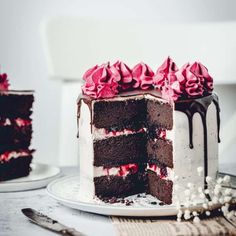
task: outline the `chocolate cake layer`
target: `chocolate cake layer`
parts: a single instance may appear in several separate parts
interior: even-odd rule
[[[25,149],[30,145],[32,133],[32,126],[30,125],[19,127],[15,125],[11,125],[9,126],[0,126],[0,152],[2,152],[10,150],[21,149]]]
[[[146,120],[146,103],[145,99],[138,99],[132,98],[134,99],[130,99],[118,101],[100,101],[94,103],[94,109],[93,124],[98,128],[104,128],[108,129],[121,130],[125,128],[138,129],[142,128]]]
[[[173,182],[169,180],[161,179],[155,172],[148,170],[148,189],[150,194],[156,197],[161,201],[162,201],[166,204],[171,204],[172,202],[172,196],[173,186]]]
[[[173,126],[173,109],[169,103],[165,103],[159,100],[149,99],[147,101],[147,122],[149,125],[150,126],[154,126],[166,129],[171,130]]]
[[[167,140],[160,139],[152,140],[150,138],[147,142],[147,150],[148,162],[154,163],[155,164],[159,163],[163,164],[168,167],[173,168],[173,146],[171,141]]]
[[[109,138],[101,140],[94,141],[94,165],[96,166],[113,167],[131,163],[141,163],[146,162],[147,153],[146,152],[146,133],[135,133],[137,134],[123,135]]]
[[[32,94],[15,94],[4,92],[5,93],[0,93],[0,117],[11,118],[19,118],[17,117],[24,118],[28,118],[32,113],[32,109],[31,111],[33,100],[34,102],[34,98]]]
[[[0,162],[0,181],[4,181],[17,178],[22,177],[29,175],[30,169],[31,171],[30,164],[32,159],[32,155],[28,155],[30,156],[26,156],[15,158],[13,158],[8,161],[4,162]]]
[[[143,173],[139,173],[139,172],[134,174],[130,174],[125,177],[119,176],[107,176],[95,177],[94,179],[95,189],[95,193],[99,198],[110,197],[125,197],[134,194],[142,192],[145,192],[147,188],[146,175]]]

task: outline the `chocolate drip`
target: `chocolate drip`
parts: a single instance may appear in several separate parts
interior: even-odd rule
[[[220,122],[219,113],[220,109],[219,108],[218,99],[217,95],[213,94],[205,97],[189,100],[185,100],[179,101],[175,103],[175,110],[180,111],[186,114],[188,118],[189,128],[189,146],[191,149],[194,147],[193,142],[193,122],[192,120],[195,113],[199,113],[200,114],[203,126],[204,140],[204,175],[205,179],[208,174],[208,155],[207,134],[207,121],[206,116],[207,118],[207,111],[209,106],[213,101],[216,107],[217,117],[218,141],[219,141],[219,132]],[[205,187],[207,187],[206,182],[205,180]]]
[[[88,105],[90,111],[91,131],[92,134],[92,103],[93,99],[87,96],[81,94],[81,96],[80,94],[77,100],[77,128],[78,126],[77,134],[77,138],[79,138],[79,122],[81,109],[81,105],[82,101]]]
[[[220,134],[219,136],[220,130],[220,113],[219,100],[217,95],[215,94],[213,94],[213,101],[216,108],[217,123],[218,133],[218,141],[220,144],[221,139],[220,141]]]

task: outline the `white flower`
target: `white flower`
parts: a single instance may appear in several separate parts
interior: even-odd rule
[[[232,189],[228,188],[227,188],[224,193],[224,195],[231,195],[232,193]]]
[[[223,181],[223,177],[222,179],[221,177],[217,179],[217,184],[221,184]]]
[[[209,189],[205,189],[204,192],[205,194],[209,194],[210,193]]]
[[[230,176],[229,175],[225,175],[223,179],[224,184],[225,183],[229,183],[230,181]]]
[[[184,219],[187,220],[191,218],[191,214],[189,210],[187,209],[186,208],[184,215]]]
[[[227,203],[231,201],[232,197],[228,196],[225,196],[224,198],[224,202],[228,202]]]
[[[208,176],[206,177],[206,181],[208,184],[212,182],[213,178],[212,180],[212,177]]]
[[[211,214],[211,212],[209,211],[207,211],[204,213],[208,216],[212,215]]]
[[[208,205],[205,203],[202,204],[202,205],[204,209],[208,209]]]
[[[199,214],[195,211],[192,212],[193,216],[197,216]]]
[[[197,216],[195,216],[193,220],[194,223],[200,223],[200,218]]]
[[[198,175],[201,176],[203,171],[203,167],[199,166],[197,169]]]

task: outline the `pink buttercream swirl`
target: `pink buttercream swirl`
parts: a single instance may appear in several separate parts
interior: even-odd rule
[[[125,91],[130,90],[135,82],[132,76],[132,72],[130,68],[124,63],[120,61],[115,62],[110,68],[111,72],[117,74],[118,71],[118,77],[120,77],[120,79],[118,81],[119,87],[119,91]]]
[[[4,74],[0,74],[0,91],[5,91],[9,89],[9,83],[7,78],[7,74],[3,73]]]
[[[195,62],[192,64],[186,63],[179,71],[178,69],[173,61],[168,57],[166,60],[158,70],[154,78],[154,83],[157,88],[161,90],[162,97],[166,99],[175,101],[181,99],[194,97],[198,97],[206,95],[211,94],[213,87],[213,80],[205,66],[204,67],[201,63]]]
[[[118,94],[118,82],[120,78],[118,71],[115,73],[111,71],[109,63],[108,64],[104,64],[100,66],[97,65],[85,72],[83,79],[85,80],[85,84],[82,87],[82,89],[83,93],[91,97],[96,98],[108,98],[113,97]]]
[[[135,82],[133,86],[134,89],[139,89],[146,90],[152,88],[153,88],[153,79],[154,73],[150,67],[147,64],[141,63],[137,64],[132,70],[133,80],[134,78]]]

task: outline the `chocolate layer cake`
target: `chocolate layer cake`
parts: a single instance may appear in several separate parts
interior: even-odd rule
[[[0,181],[3,181],[26,176],[29,175],[30,169],[30,162],[31,164],[33,150],[29,149],[32,133],[32,121],[30,117],[32,113],[32,106],[34,99],[32,91],[19,91],[9,90],[7,88],[0,90]]]
[[[217,96],[211,92],[211,79],[202,66],[201,70],[205,77],[201,76],[202,87],[191,90],[193,88],[183,90],[182,86],[187,86],[182,77],[186,73],[181,70],[175,70],[173,63],[169,59],[159,68],[155,76],[146,64],[138,64],[132,71],[124,64],[105,65],[94,67],[85,73],[84,78],[86,82],[83,88],[83,93],[78,100],[78,113],[80,160],[80,199],[89,200],[96,196],[102,199],[106,197],[122,197],[141,192],[147,192],[167,204],[172,204],[177,198],[181,200],[183,188],[190,182],[205,188],[205,176],[215,177],[218,166],[218,153],[219,109]],[[173,90],[170,86],[174,75],[180,86]],[[197,167],[203,167],[204,175],[200,176],[196,174]],[[166,80],[162,73],[167,73]],[[195,77],[200,73],[198,68]],[[170,70],[163,70],[163,66]],[[172,80],[168,80],[170,73]],[[181,76],[176,73],[182,72]],[[208,85],[204,84],[207,79]]]

